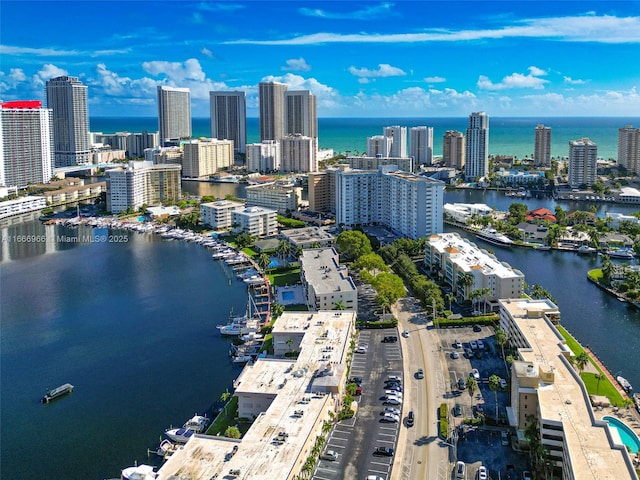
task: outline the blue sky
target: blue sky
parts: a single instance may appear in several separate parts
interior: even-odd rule
[[[296,1],[193,1],[1,1],[0,100],[44,99],[44,81],[62,74],[77,76],[89,86],[90,116],[156,116],[156,86],[160,84],[191,88],[193,116],[209,116],[208,92],[212,90],[246,90],[249,116],[257,116],[257,84],[266,78],[288,83],[291,89],[308,89],[318,96],[318,114],[322,117],[430,117],[465,116],[481,109],[493,116],[640,116],[640,1],[609,2],[545,1],[393,1],[371,2],[333,1],[314,2]]]

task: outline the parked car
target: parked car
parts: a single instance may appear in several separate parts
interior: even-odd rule
[[[500,387],[504,389],[507,388],[507,381],[505,379],[501,378],[500,377],[499,384],[500,382]]]
[[[453,344],[455,348],[462,348],[462,344],[460,340],[459,339],[455,339],[454,344]]]
[[[481,466],[480,466],[477,472],[478,480],[488,480],[488,473],[487,468],[483,465]]]
[[[482,340],[478,339],[477,341],[477,345],[479,349],[484,349],[485,347],[484,342]]]
[[[356,385],[361,386],[361,385],[363,381],[362,377],[352,377],[350,381],[351,383],[355,383]]]
[[[383,415],[383,419],[382,417],[381,422],[394,423],[398,423],[399,421],[399,416],[397,415],[392,414],[388,413],[386,413]]]
[[[332,450],[328,450],[326,451],[320,455],[320,459],[323,460],[332,461],[336,461],[338,458],[338,453]]]
[[[470,375],[472,377],[477,381],[480,380],[480,375],[478,369],[475,368],[471,370]]]
[[[508,446],[509,444],[509,439],[508,434],[506,431],[502,431],[501,434],[501,444],[504,446]]]
[[[476,350],[478,347],[478,345],[476,341],[475,340],[471,340],[469,343],[472,350]]]
[[[401,386],[397,385],[393,385],[391,386],[387,386],[388,390],[394,391],[400,393],[402,393],[403,390]]]
[[[481,330],[481,326],[477,324],[473,326],[473,331],[476,332],[480,332]]]
[[[464,350],[464,352],[467,357],[467,358],[471,358],[473,355],[473,350],[470,349],[465,347]]]
[[[414,424],[415,419],[413,410],[412,412],[411,410],[408,414],[406,422],[407,426],[408,427],[412,427]]]
[[[458,381],[458,387],[461,391],[462,390],[466,389],[466,384],[463,378],[459,378]]]
[[[408,338],[409,336],[409,332],[406,330],[405,329],[402,333],[402,335],[404,338]]]
[[[385,414],[387,413],[396,415],[400,415],[400,410],[392,407],[385,407],[382,413]]]
[[[376,447],[376,448],[373,453],[374,455],[379,456],[385,456],[390,457],[394,455],[394,449],[390,447]]]
[[[456,416],[461,416],[462,414],[462,408],[460,404],[458,403],[456,403],[453,409],[453,415]]]
[[[396,336],[385,336],[382,341],[384,343],[393,343],[398,341],[398,337]]]
[[[402,381],[402,377],[397,375],[391,375],[387,377],[387,381],[396,381],[400,382]]]
[[[456,463],[455,472],[455,478],[458,479],[465,480],[466,478],[466,465],[463,461],[459,461]]]
[[[450,355],[451,358],[454,359],[458,359],[459,357],[459,355],[457,351],[452,351]]]
[[[402,400],[397,397],[389,396],[390,397],[386,397],[383,402],[383,405],[400,405],[402,404]]]
[[[355,350],[356,353],[358,353],[362,354],[367,353],[367,347],[365,346],[357,346],[357,348]]]
[[[385,390],[384,394],[388,397],[390,396],[394,396],[400,398],[402,398],[402,392],[400,392],[396,390]]]
[[[416,373],[416,378],[419,379],[424,379],[424,371],[421,367]]]

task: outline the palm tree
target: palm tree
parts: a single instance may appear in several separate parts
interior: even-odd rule
[[[500,377],[494,374],[489,377],[488,381],[489,381],[488,385],[490,389],[494,392],[495,402],[495,407],[496,409],[495,414],[496,422],[498,419],[498,411],[497,392],[500,388]]]
[[[605,378],[605,375],[601,373],[599,373],[595,375],[595,378],[597,382],[597,389],[596,394],[600,393],[599,392],[599,382]]]
[[[288,262],[288,257],[291,252],[292,248],[291,244],[287,241],[285,240],[281,240],[278,245],[279,246],[275,249],[278,255],[285,264],[289,263]]]
[[[478,386],[477,382],[474,377],[470,376],[469,376],[467,380],[467,390],[470,397],[472,400],[474,395],[477,390]]]
[[[480,289],[481,296],[483,300],[483,311],[486,315],[486,306],[487,302],[486,299],[487,295],[491,293],[492,291],[492,289],[487,287],[485,288]]]
[[[603,254],[601,258],[601,267],[603,278],[603,282],[608,285],[611,281],[612,275],[614,271],[614,265],[609,255]]]
[[[582,373],[584,369],[589,362],[589,357],[584,351],[582,352],[576,356],[574,361],[580,373]]]
[[[221,395],[220,397],[220,401],[224,403],[224,410],[226,416],[226,409],[231,396],[231,395],[227,388]]]
[[[335,302],[334,307],[335,310],[345,310],[346,308],[345,304],[344,304],[343,300],[338,300],[340,301]]]
[[[452,303],[455,299],[455,295],[451,292],[450,292],[446,294],[445,297],[448,302],[449,306],[449,310],[451,310],[452,306]]]
[[[463,289],[463,297],[464,299],[468,299],[469,293],[468,289],[474,284],[474,276],[469,273],[463,273],[459,278],[458,282],[459,284]]]
[[[507,336],[505,331],[499,328],[495,331],[495,337],[497,344],[501,347],[502,355],[503,360],[505,360],[504,347],[508,340]],[[506,365],[506,362],[505,364],[505,369],[507,370],[507,374],[509,374],[509,370]]]
[[[268,254],[267,254],[263,252],[259,256],[257,262],[259,267],[260,267],[264,272],[271,262],[271,259]]]

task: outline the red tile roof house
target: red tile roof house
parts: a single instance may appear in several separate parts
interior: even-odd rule
[[[548,221],[552,223],[556,223],[556,218],[554,214],[549,209],[545,208],[538,208],[527,212],[526,217],[526,222],[534,222],[537,220],[544,220]]]

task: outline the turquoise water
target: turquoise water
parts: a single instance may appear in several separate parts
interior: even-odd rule
[[[533,154],[534,130],[537,124],[543,124],[552,127],[552,141],[551,156],[562,157],[568,155],[568,141],[587,137],[598,144],[598,155],[603,158],[617,158],[617,141],[618,129],[627,125],[640,126],[640,118],[607,117],[492,117],[489,111],[490,119],[489,153],[494,154],[515,155],[522,159]],[[434,155],[442,155],[442,137],[447,130],[456,130],[465,132],[468,124],[468,117],[432,118],[319,118],[318,123],[320,148],[333,148],[337,152],[351,151],[353,153],[366,151],[366,137],[380,135],[384,126],[395,125],[406,126],[408,131],[413,126],[426,125],[434,128]],[[157,117],[93,117],[90,121],[91,132],[113,133],[119,131],[140,132],[144,130],[156,132],[158,128]],[[193,137],[210,136],[210,122],[208,118],[192,118]],[[259,141],[259,126],[257,118],[247,118],[247,141],[251,143]]]
[[[290,291],[282,291],[281,294],[283,300],[288,301],[294,300],[295,296],[294,292]]]
[[[616,418],[609,416],[605,416],[601,418],[608,422],[609,426],[617,430],[623,443],[630,449],[632,454],[637,454],[640,450],[640,440],[636,434],[625,424]]]

